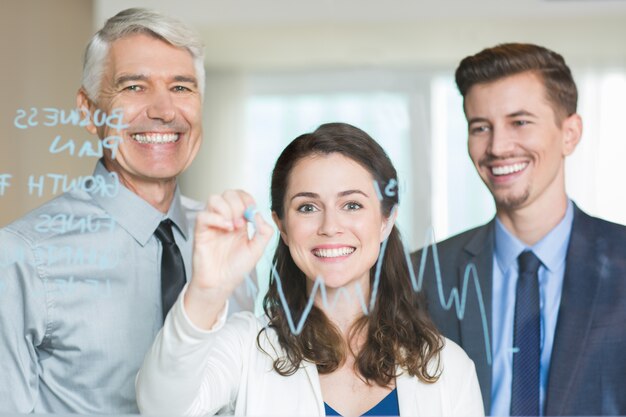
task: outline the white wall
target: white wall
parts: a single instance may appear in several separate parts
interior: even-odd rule
[[[2,96],[0,103],[0,174],[9,173],[13,176],[10,186],[0,198],[0,227],[21,216],[26,212],[48,200],[52,196],[49,186],[42,197],[28,194],[27,179],[32,174],[37,176],[49,173],[65,173],[71,177],[91,174],[95,158],[76,158],[66,154],[50,155],[48,148],[55,137],[60,134],[64,139],[89,140],[90,136],[82,127],[47,127],[39,126],[24,130],[14,127],[14,120],[20,108],[30,112],[31,106],[40,109],[50,107],[69,110],[75,107],[75,96],[80,84],[82,69],[82,52],[92,32],[92,3],[86,0],[57,0],[53,1],[21,0],[3,0],[0,15],[0,42],[2,54],[1,76]],[[39,116],[37,121],[43,123]]]

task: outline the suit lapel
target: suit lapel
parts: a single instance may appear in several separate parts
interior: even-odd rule
[[[574,206],[574,219],[566,259],[566,265],[562,293],[554,339],[546,400],[546,415],[558,415],[565,411],[564,406],[567,402],[567,397],[570,383],[575,379],[573,373],[579,368],[578,364],[581,359],[583,351],[588,344],[587,340],[592,322],[598,285],[600,281],[597,254],[603,252],[596,242],[597,235],[591,218]]]
[[[491,335],[492,309],[491,304],[494,237],[494,219],[479,230],[464,248],[468,258],[459,262],[458,279],[459,294],[466,292],[466,300],[464,316],[460,323],[460,333],[462,347],[475,362],[477,373],[481,388],[486,414],[490,411],[491,383],[492,377],[491,366],[492,360]],[[466,279],[467,271],[472,271]],[[480,288],[479,292],[476,284],[476,280]]]

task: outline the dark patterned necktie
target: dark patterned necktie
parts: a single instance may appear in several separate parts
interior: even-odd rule
[[[538,269],[542,262],[530,251],[526,251],[518,256],[519,274],[516,292],[514,328],[514,345],[517,349],[513,356],[512,386],[510,416],[536,416],[540,415],[539,404],[539,390],[540,378],[539,374],[540,360],[540,313]]]
[[[167,219],[162,221],[156,230],[155,235],[162,243],[161,272],[161,292],[163,315],[164,320],[185,284],[186,283],[184,262],[180,251],[174,239],[171,220]]]

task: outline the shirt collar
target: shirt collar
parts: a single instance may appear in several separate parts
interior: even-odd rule
[[[188,240],[188,223],[181,204],[180,192],[177,185],[171,206],[167,214],[163,214],[140,197],[121,184],[116,176],[111,175],[100,160],[94,171],[94,177],[101,176],[106,184],[112,189],[113,182],[118,181],[118,193],[112,197],[93,192],[92,197],[95,203],[102,207],[116,222],[119,226],[126,230],[142,247],[147,243],[162,220],[170,218],[182,235],[184,239]]]
[[[170,219],[178,229],[185,240],[189,240],[189,233],[188,220],[184,210],[182,206],[181,199],[180,190],[177,184],[175,191],[172,203],[166,217]]]
[[[507,271],[517,259],[518,256],[525,250],[532,250],[539,259],[544,267],[551,271],[555,271],[565,261],[567,249],[571,232],[573,217],[573,203],[568,200],[565,216],[551,231],[532,247],[527,246],[507,230],[496,216],[495,239],[495,254],[498,265],[503,272]]]

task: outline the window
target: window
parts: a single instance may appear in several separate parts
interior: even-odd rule
[[[247,143],[243,167],[246,171],[247,187],[257,198],[258,207],[269,208],[264,212],[265,218],[270,218],[269,205],[269,195],[271,171],[277,158],[284,147],[300,134],[312,131],[323,123],[339,121],[349,123],[362,129],[375,139],[385,149],[399,174],[401,207],[397,223],[404,234],[411,238],[412,212],[412,199],[407,190],[412,188],[410,148],[408,105],[406,96],[402,94],[382,92],[361,92],[357,93],[267,95],[256,95],[249,98],[246,105],[246,123],[245,142]],[[257,267],[262,293],[267,283],[271,266],[271,261],[275,247],[275,242],[267,250],[262,261]]]
[[[440,240],[489,221],[495,214],[494,204],[489,193],[476,172],[467,153],[467,128],[462,109],[462,100],[450,73],[420,73],[401,71],[361,71],[355,72],[256,75],[250,78],[245,103],[245,123],[242,151],[244,187],[255,194],[260,208],[267,208],[264,214],[269,219],[269,181],[274,162],[284,147],[298,135],[313,130],[322,123],[337,121],[350,123],[366,131],[384,147],[399,173],[401,196],[398,224],[410,251],[425,245],[431,226],[436,239]],[[567,159],[566,173],[568,195],[582,208],[591,214],[626,224],[626,194],[618,167],[626,151],[626,139],[619,125],[626,102],[626,71],[603,72],[586,71],[577,80],[579,88],[579,110],[585,125],[583,138],[576,152]],[[260,281],[267,283],[274,246],[271,246],[259,268]]]

